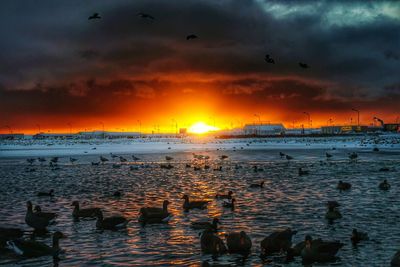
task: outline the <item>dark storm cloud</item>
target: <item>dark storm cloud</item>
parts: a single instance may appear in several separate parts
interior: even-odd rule
[[[257,102],[260,96],[285,100],[298,99],[300,105],[313,105],[323,109],[330,100],[337,107],[343,102],[365,98],[371,101],[386,97],[389,85],[397,83],[400,65],[397,52],[400,45],[400,17],[395,15],[400,9],[399,2],[333,1],[196,1],[192,0],[178,1],[72,1],[3,1],[0,11],[1,21],[0,33],[3,38],[0,44],[0,82],[3,86],[2,95],[13,100],[6,104],[3,96],[0,102],[11,110],[18,106],[28,113],[33,104],[27,99],[42,102],[42,109],[63,112],[73,103],[79,105],[112,99],[112,103],[127,95],[144,96],[148,98],[156,97],[159,91],[174,87],[175,80],[157,84],[152,81],[132,84],[131,80],[151,79],[177,73],[194,72],[209,75],[239,76],[254,75],[258,77],[251,83],[251,78],[223,79],[211,84],[225,95],[245,95]],[[138,12],[149,13],[155,17],[154,21],[142,19],[137,16]],[[82,86],[81,80],[97,79],[96,87]],[[276,61],[275,65],[265,63],[263,57],[268,52]],[[103,19],[94,21],[86,20],[94,12],[99,12]],[[185,36],[192,33],[198,35],[200,39],[186,41]],[[298,61],[307,62],[311,67],[306,70],[299,68]],[[86,107],[78,107],[77,112],[85,111]],[[47,103],[58,99],[58,105]],[[317,100],[323,101],[324,105],[319,105]]]

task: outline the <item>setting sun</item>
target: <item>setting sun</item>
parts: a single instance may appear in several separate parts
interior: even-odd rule
[[[206,124],[202,122],[198,122],[194,124],[189,128],[189,132],[191,133],[202,134],[213,131],[219,130],[219,128],[212,126]]]

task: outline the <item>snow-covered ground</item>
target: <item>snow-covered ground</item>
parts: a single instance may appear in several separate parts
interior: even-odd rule
[[[213,150],[248,150],[271,149],[329,149],[334,147],[339,148],[371,148],[375,147],[393,150],[400,150],[400,134],[387,134],[389,135],[371,136],[320,137],[306,137],[302,138],[296,137],[274,138],[232,139],[197,138],[169,139],[124,139],[106,140],[102,139],[90,140],[26,140],[0,141],[0,158],[21,157],[58,156],[96,155],[112,153],[126,153],[141,154],[152,153],[191,152]]]

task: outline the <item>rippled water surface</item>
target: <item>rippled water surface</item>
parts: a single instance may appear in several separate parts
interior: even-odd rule
[[[165,163],[165,154],[139,154],[140,162],[129,162],[122,164],[120,168],[113,168],[113,161],[97,166],[91,166],[90,161],[98,161],[98,156],[79,156],[76,164],[71,164],[68,157],[60,158],[60,170],[54,170],[46,164],[40,165],[36,162],[31,168],[24,158],[4,159],[0,161],[0,224],[25,229],[27,237],[32,231],[24,222],[26,200],[30,200],[35,204],[40,204],[43,210],[58,212],[57,224],[48,228],[51,233],[58,229],[69,237],[61,240],[61,247],[66,251],[58,265],[63,266],[90,265],[95,266],[166,266],[170,265],[189,266],[198,266],[205,260],[215,263],[250,266],[264,265],[259,256],[261,240],[278,228],[291,227],[299,232],[294,238],[295,243],[303,240],[306,233],[329,240],[340,240],[346,244],[337,255],[341,258],[334,266],[388,266],[392,256],[400,247],[400,153],[382,150],[374,153],[371,149],[358,149],[360,159],[355,163],[350,163],[347,157],[349,150],[339,149],[329,151],[334,155],[332,160],[325,160],[325,150],[316,149],[284,150],[295,158],[290,163],[279,157],[278,150],[207,151],[202,154],[210,156],[211,169],[198,171],[185,167],[186,163],[193,163],[192,153],[187,152],[171,153],[173,169],[169,170],[159,168],[160,163]],[[200,253],[199,231],[190,228],[191,221],[206,220],[215,216],[219,217],[222,223],[220,232],[221,238],[226,232],[245,230],[253,240],[252,254],[244,261],[239,255],[226,255],[216,259]],[[106,215],[121,214],[132,220],[125,231],[96,231],[95,221],[74,222],[71,216],[72,208],[71,202],[78,199],[82,206],[100,206]],[[171,202],[170,209],[174,215],[169,224],[141,226],[137,222],[138,209],[145,205],[160,206],[165,198]],[[8,252],[1,251],[0,264],[18,264],[22,266],[47,266],[53,264],[52,258],[19,259]],[[207,210],[183,212],[181,196],[186,193],[195,199],[208,199],[212,201]],[[340,201],[343,218],[330,225],[324,218],[325,210],[324,203],[329,200]],[[215,193],[233,190],[238,204],[235,211],[223,208],[214,198]],[[370,240],[353,249],[349,241],[351,230],[355,227],[369,232]],[[339,192],[336,188],[337,180],[352,182],[353,188],[347,192]],[[378,184],[387,177],[392,186],[391,191],[383,192],[378,189]],[[51,189],[56,190],[53,198],[37,197],[36,192]],[[279,262],[276,256],[270,266],[297,266],[301,263],[300,259],[286,265]],[[265,180],[265,189],[249,189],[249,184]],[[309,175],[299,177],[297,172],[298,166],[310,171]],[[130,170],[129,165],[149,164],[136,170]],[[50,244],[51,237],[45,236],[37,239]],[[111,195],[117,190],[122,191],[122,197],[116,198]],[[223,161],[217,158],[225,153],[230,157]],[[252,171],[255,165],[265,170],[260,172]],[[388,167],[390,172],[379,172],[380,167]],[[213,167],[222,166],[223,171],[214,171]],[[244,168],[235,169],[236,163]],[[123,155],[130,160],[132,155]],[[36,171],[29,172],[32,167]]]

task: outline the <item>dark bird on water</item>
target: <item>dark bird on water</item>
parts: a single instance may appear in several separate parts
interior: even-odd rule
[[[306,69],[309,68],[309,65],[305,63],[299,62],[299,66],[302,68]]]
[[[187,36],[186,39],[187,40],[195,39],[199,37],[198,36],[194,34],[191,34]]]
[[[346,182],[344,182],[340,180],[337,186],[337,189],[342,190],[347,190],[351,189],[351,185],[352,186],[350,183]]]
[[[155,19],[152,15],[140,12],[136,15],[139,16],[139,17],[144,19],[155,20]]]
[[[250,188],[263,188],[264,187],[264,183],[266,182],[262,181],[258,184],[252,184],[251,183]]]
[[[72,216],[77,219],[78,218],[93,218],[97,216],[97,214],[100,210],[101,209],[96,207],[94,208],[88,208],[80,209],[80,206],[78,201],[74,201],[71,206],[74,206],[74,209],[72,213]]]
[[[99,210],[96,215],[97,215],[96,229],[115,230],[120,229],[126,227],[128,220],[125,218],[121,216],[114,216],[106,218],[103,217],[103,214],[101,210]]]
[[[94,14],[88,17],[88,20],[99,19],[101,19],[100,15],[98,13],[94,13]]]
[[[328,158],[328,159],[333,157],[333,155],[328,153],[327,151],[326,153],[326,158]]]
[[[67,237],[57,230],[53,235],[52,247],[40,242],[32,240],[16,239],[11,241],[7,241],[8,247],[12,250],[18,255],[26,257],[37,257],[49,255],[50,256],[57,257],[62,251],[59,245],[59,239]]]
[[[353,229],[351,239],[353,245],[355,245],[362,241],[370,240],[369,239],[368,234],[364,232],[358,231],[357,229]]]
[[[51,197],[54,196],[54,190],[52,189],[46,192],[42,191],[37,193],[37,196],[41,197],[43,196],[47,196]]]
[[[275,64],[275,63],[274,59],[270,57],[271,56],[267,54],[266,56],[265,54],[264,60],[268,63]]]

